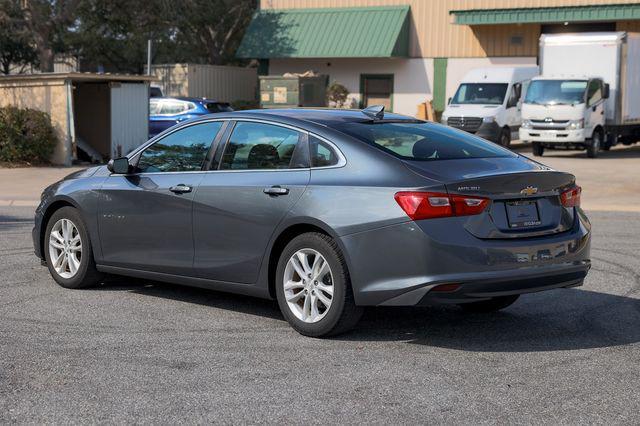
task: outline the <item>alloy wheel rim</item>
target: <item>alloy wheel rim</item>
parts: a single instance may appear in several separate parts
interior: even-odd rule
[[[325,258],[316,250],[305,248],[294,253],[286,264],[283,281],[285,299],[290,310],[299,320],[308,323],[314,323],[323,319],[329,311],[333,300],[334,290],[333,279],[331,269]]]
[[[51,230],[49,237],[49,252],[52,265],[57,274],[61,277],[67,279],[71,278],[77,274],[81,263],[82,255],[82,240],[78,229],[72,221],[68,219],[60,219],[54,225]]]

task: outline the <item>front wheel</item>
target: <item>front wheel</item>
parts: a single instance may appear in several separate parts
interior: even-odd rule
[[[304,335],[314,337],[340,334],[352,328],[361,317],[362,308],[355,306],[349,275],[344,257],[335,241],[328,236],[320,233],[307,233],[294,238],[285,248],[280,257],[276,273],[276,294],[279,306],[285,318],[294,329]]]
[[[533,156],[542,156],[544,152],[544,147],[541,143],[537,142],[533,142],[532,145]]]
[[[511,133],[509,129],[507,128],[503,128],[500,134],[498,141],[499,145],[503,146],[504,147],[509,147],[511,142]]]
[[[96,269],[88,233],[79,212],[73,207],[63,207],[55,212],[48,221],[45,236],[45,248],[44,252],[47,265],[50,272],[55,281],[62,287],[76,289],[89,287],[95,285],[101,280],[102,276]]]
[[[588,158],[596,158],[600,149],[602,142],[602,136],[600,132],[596,131],[593,135],[591,141],[587,145],[587,154]]]
[[[520,295],[512,295],[510,296],[505,296],[495,297],[485,301],[474,302],[462,304],[459,305],[462,309],[468,312],[478,313],[482,313],[495,312],[505,308],[511,305],[516,302]]]

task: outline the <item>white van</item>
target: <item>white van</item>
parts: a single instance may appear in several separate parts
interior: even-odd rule
[[[448,105],[442,115],[441,123],[469,132],[507,147],[512,138],[517,139],[518,132],[521,122],[521,97],[531,79],[539,74],[538,66],[521,66],[519,67],[492,67],[475,69],[466,74],[453,97],[449,99]]]

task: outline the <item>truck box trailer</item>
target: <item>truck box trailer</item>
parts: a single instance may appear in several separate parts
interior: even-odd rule
[[[590,157],[596,156],[599,149],[608,149],[617,142],[632,143],[640,139],[640,34],[625,32],[602,32],[600,33],[544,34],[540,37],[540,54],[541,76],[533,79],[525,95],[522,112],[523,122],[520,139],[534,143],[534,153],[541,155],[544,148],[582,148],[587,150]]]

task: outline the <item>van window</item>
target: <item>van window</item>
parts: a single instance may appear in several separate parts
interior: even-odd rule
[[[459,87],[451,102],[454,104],[474,104],[497,105],[501,105],[504,100],[508,85],[507,83],[462,83]]]
[[[517,106],[521,96],[522,83],[514,83],[512,86],[508,102],[506,107],[509,108]]]

